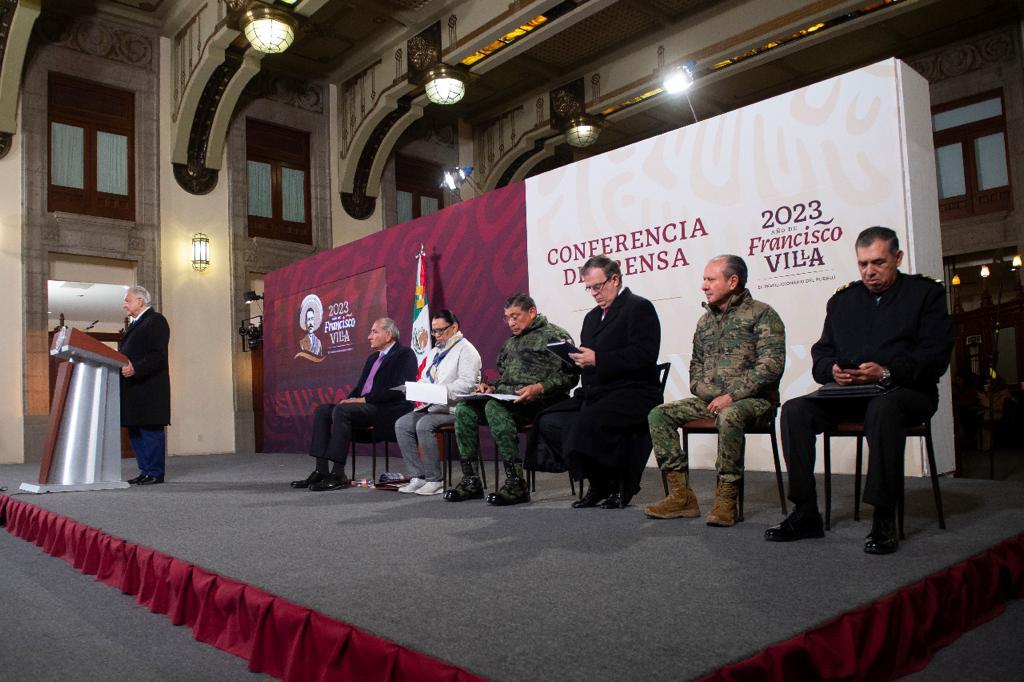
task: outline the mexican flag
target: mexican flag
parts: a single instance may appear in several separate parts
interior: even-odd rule
[[[416,355],[418,364],[417,379],[421,376],[424,370],[427,356],[431,348],[430,339],[430,320],[426,286],[426,272],[425,259],[426,253],[421,243],[417,258],[417,272],[414,292],[412,334],[411,346]]]

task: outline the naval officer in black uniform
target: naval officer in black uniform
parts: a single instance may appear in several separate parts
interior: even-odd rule
[[[789,474],[790,494],[796,508],[785,521],[765,531],[769,541],[786,541],[823,536],[822,520],[817,508],[814,475],[816,435],[841,421],[863,421],[869,450],[869,466],[863,498],[875,507],[872,529],[865,542],[865,553],[886,554],[896,551],[899,541],[894,521],[904,464],[905,428],[919,424],[936,412],[938,401],[937,382],[948,367],[954,338],[943,285],[923,276],[898,272],[903,257],[895,231],[885,227],[870,227],[859,234],[855,246],[861,279],[842,288],[829,300],[822,335],[811,350],[813,378],[821,384],[832,382],[841,385],[878,384],[891,390],[875,397],[817,399],[808,395],[787,401],[782,409],[781,436]]]

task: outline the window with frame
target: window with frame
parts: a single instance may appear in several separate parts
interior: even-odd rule
[[[47,115],[49,136],[48,159],[47,208],[52,212],[65,212],[128,220],[135,220],[134,105],[134,93],[102,85],[91,81],[51,72],[48,78],[48,98]]]
[[[250,237],[263,237],[312,245],[312,230],[310,214],[310,145],[308,132],[283,127],[252,119],[246,119],[248,198],[248,233]]]
[[[953,219],[1012,209],[1008,163],[1004,101],[1001,89],[934,107],[932,113],[937,179],[941,219]]]
[[[442,166],[416,158],[397,154],[395,160],[396,190],[396,225],[436,212],[443,207],[443,194],[440,185],[442,174]]]

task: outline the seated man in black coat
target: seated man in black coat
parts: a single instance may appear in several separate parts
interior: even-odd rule
[[[663,400],[657,365],[660,346],[660,321],[652,303],[624,288],[619,264],[605,255],[590,258],[582,268],[583,283],[598,305],[586,315],[582,326],[580,353],[569,355],[582,373],[581,386],[570,399],[553,406],[540,415],[535,428],[537,439],[530,444],[533,458],[548,456],[565,457],[572,478],[589,480],[589,491],[572,506],[614,509],[624,507],[638,488],[639,476],[650,454],[651,445],[647,425],[647,414]],[[620,485],[625,493],[620,497]]]
[[[373,353],[367,358],[360,377],[350,396],[337,404],[323,404],[315,409],[309,455],[316,459],[316,467],[308,477],[291,483],[291,487],[322,491],[348,487],[351,481],[343,474],[354,426],[374,426],[374,440],[394,440],[394,421],[412,409],[412,404],[405,400],[404,393],[392,389],[416,378],[417,364],[414,351],[398,342],[399,331],[395,322],[389,318],[381,318],[373,323],[368,338]],[[329,470],[328,460],[334,461],[333,470]]]

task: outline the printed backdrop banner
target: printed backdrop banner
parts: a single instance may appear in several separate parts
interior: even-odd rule
[[[595,305],[580,283],[579,268],[592,255],[607,253],[620,262],[626,286],[655,303],[662,325],[661,359],[673,363],[665,400],[689,397],[688,372],[694,327],[702,312],[701,276],[708,259],[720,254],[738,254],[747,261],[752,296],[773,305],[787,325],[787,366],[782,384],[783,400],[809,392],[818,386],[811,377],[810,346],[820,337],[826,302],[837,287],[858,278],[853,242],[861,229],[877,224],[894,228],[906,253],[902,270],[916,272],[927,263],[940,276],[939,220],[923,220],[910,203],[937,206],[931,146],[913,145],[903,135],[910,117],[913,126],[930,130],[926,82],[899,62],[890,60],[526,180],[530,290],[548,317],[578,334],[584,314]],[[773,467],[767,437],[748,439],[747,467],[764,470]],[[690,465],[705,468],[714,466],[714,438],[696,437]],[[911,169],[922,168],[930,181],[911,198]],[[908,475],[921,473],[920,452],[908,446]],[[836,470],[852,470],[852,458],[836,445]]]
[[[367,355],[366,332],[373,320],[387,316],[385,268],[378,268],[350,277],[325,283],[275,299],[267,307],[271,312],[267,318],[274,323],[264,328],[265,396],[274,417],[287,417],[297,412],[308,412],[307,405],[338,401],[346,397],[346,389],[358,378]]]
[[[510,333],[502,318],[502,305],[508,295],[527,290],[525,215],[525,187],[520,182],[404,224],[394,226],[351,243],[315,255],[268,274],[265,281],[266,333],[264,343],[264,450],[271,452],[303,452],[309,449],[311,414],[318,405],[346,395],[357,381],[363,363],[370,352],[367,335],[374,318],[387,315],[399,325],[401,344],[409,344],[417,254],[424,245],[428,297],[433,310],[449,308],[460,318],[465,336],[481,353],[485,368],[494,368],[497,352]],[[311,294],[319,296],[325,322],[315,329],[325,360],[318,362],[295,356],[318,345],[307,341],[306,309],[314,307],[314,325],[318,314],[315,304],[302,305]]]

